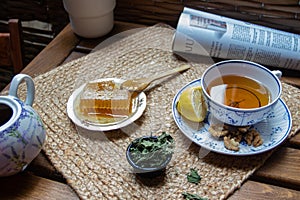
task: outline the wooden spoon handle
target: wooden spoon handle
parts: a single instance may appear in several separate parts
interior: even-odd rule
[[[191,66],[186,64],[181,66],[177,68],[175,68],[170,70],[159,74],[148,79],[149,82],[151,82],[158,79],[168,76],[173,74],[178,73],[182,71],[186,70],[190,68],[190,67]]]

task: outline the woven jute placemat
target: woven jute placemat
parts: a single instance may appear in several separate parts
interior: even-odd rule
[[[211,199],[224,199],[237,189],[253,172],[261,166],[270,155],[272,151],[253,156],[238,157],[223,155],[211,152],[205,152],[205,156],[200,156],[203,152],[200,147],[191,142],[181,133],[173,120],[171,108],[172,100],[179,89],[189,82],[200,77],[203,72],[211,63],[190,63],[193,67],[184,73],[158,82],[146,92],[147,98],[147,106],[143,115],[130,125],[120,129],[106,132],[92,132],[76,127],[68,117],[66,109],[68,98],[77,87],[88,81],[100,78],[114,77],[126,79],[140,77],[145,77],[165,71],[170,68],[175,68],[185,63],[172,54],[171,48],[174,29],[159,25],[140,30],[136,33],[79,59],[72,61],[34,79],[36,88],[36,95],[34,107],[40,115],[47,129],[47,139],[43,149],[45,153],[58,171],[62,173],[68,183],[82,199],[181,199],[183,192],[187,192]],[[125,151],[129,142],[138,137],[150,134],[157,126],[159,131],[165,131],[174,137],[177,147],[174,157],[163,174],[153,177],[138,176],[132,172],[126,161]],[[299,89],[283,83],[283,92],[282,97],[292,112],[293,125],[290,137],[294,135],[299,129],[300,121],[297,107],[300,100],[300,93]],[[186,174],[190,172],[190,168],[196,168],[202,179],[198,185],[187,182]],[[21,85],[19,91],[20,97],[24,97],[26,92],[25,86]]]

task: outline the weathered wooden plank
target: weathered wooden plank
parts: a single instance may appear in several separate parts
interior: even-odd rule
[[[79,39],[73,32],[70,25],[67,25],[57,37],[49,43],[46,48],[41,51],[38,56],[33,59],[26,67],[22,72],[23,73],[31,75],[33,77],[51,70],[55,68],[62,63],[78,43]]]
[[[300,133],[299,133],[293,137],[289,140],[289,145],[294,147],[300,149]]]
[[[56,38],[49,43],[38,55],[38,56],[33,59],[25,68],[25,69],[20,72],[26,74],[27,74],[33,77],[37,76],[38,75],[49,71],[55,68],[61,64],[79,42],[79,39],[73,32],[70,25],[67,25],[59,34]],[[3,90],[7,90],[9,86],[5,86],[7,87]]]
[[[300,150],[298,149],[282,147],[272,154],[272,155],[260,169],[255,172],[252,178],[255,180],[262,181],[268,183],[285,187],[289,187],[293,189],[300,190],[300,177],[299,173],[300,165]]]
[[[228,198],[228,200],[244,200],[242,199],[249,200],[255,200],[262,199],[267,200],[282,199],[291,200],[295,200],[300,198],[300,191],[284,188],[267,184],[257,182],[253,181],[248,181],[244,183],[240,189],[236,191],[233,195]]]
[[[12,199],[16,200],[23,199],[41,199],[45,200],[52,199],[79,199],[75,192],[66,184],[65,184],[47,179],[36,176],[26,173],[21,173],[16,175],[8,177],[0,178],[0,199]]]

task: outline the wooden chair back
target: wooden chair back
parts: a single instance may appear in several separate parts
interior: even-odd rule
[[[20,20],[16,19],[10,19],[8,22],[8,30],[10,30],[6,33],[0,33],[0,88],[4,86],[10,82],[12,77],[16,74],[20,72],[24,67],[23,60],[23,43],[21,31],[21,24]]]

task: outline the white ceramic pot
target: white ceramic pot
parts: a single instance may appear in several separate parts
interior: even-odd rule
[[[113,11],[116,4],[116,0],[63,0],[64,8],[68,12],[71,25],[74,32],[78,35],[87,38],[94,38],[102,36],[106,34],[112,30],[114,23],[114,16]]]
[[[0,110],[1,114],[0,127],[0,176],[9,176],[17,173],[25,169],[32,160],[38,155],[41,150],[46,137],[46,132],[44,126],[40,117],[32,107],[35,91],[33,81],[30,76],[23,74],[18,74],[12,80],[8,96],[0,96]],[[17,89],[22,80],[25,80],[27,87],[27,96],[25,102],[19,99],[17,95]]]

